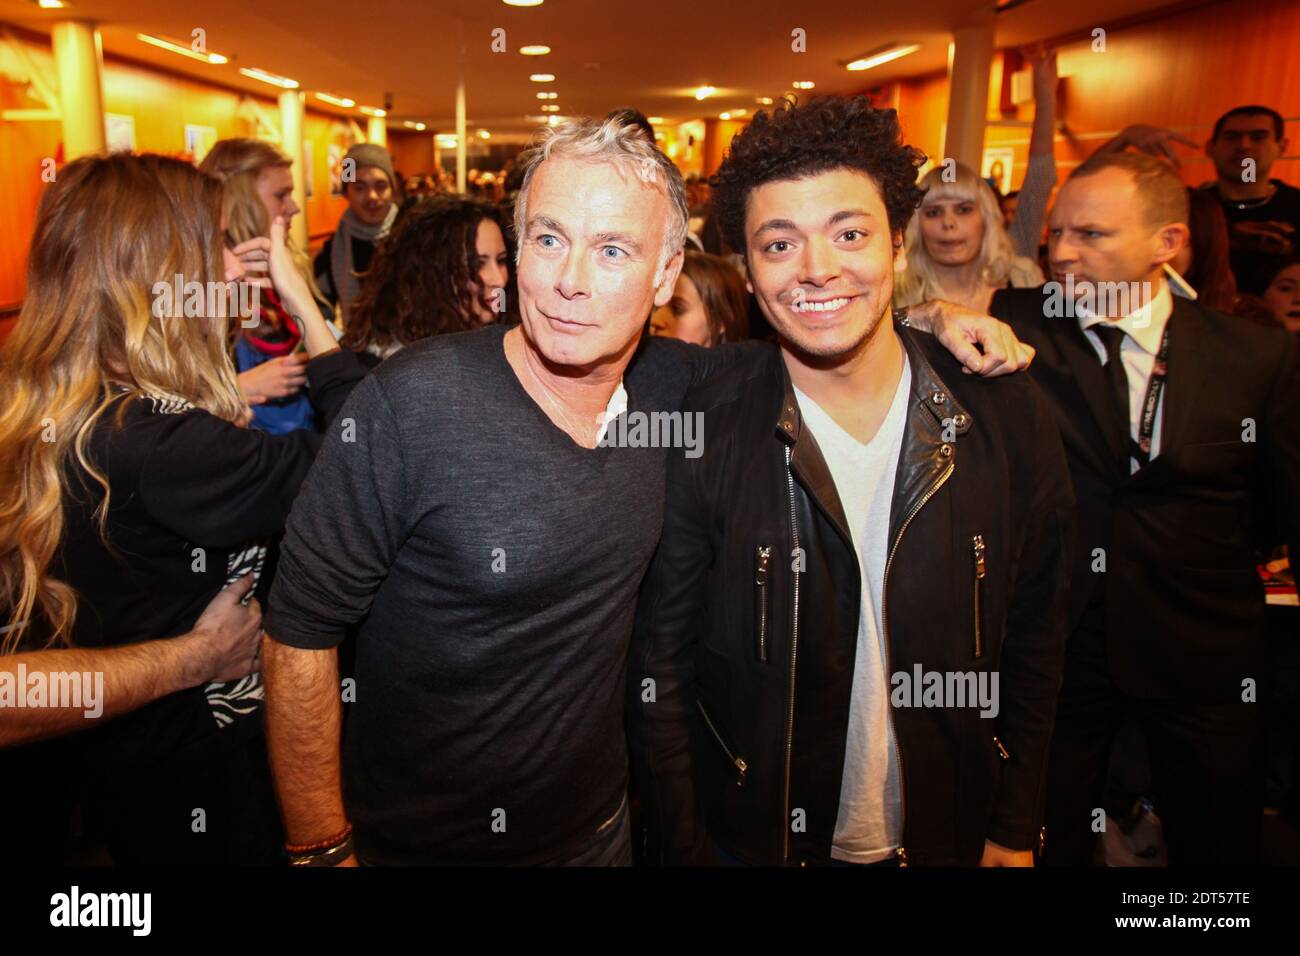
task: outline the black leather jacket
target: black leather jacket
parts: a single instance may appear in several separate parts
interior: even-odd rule
[[[777,346],[757,350],[688,394],[685,410],[704,414],[703,455],[670,454],[664,533],[641,593],[629,668],[629,721],[635,778],[642,799],[646,858],[653,863],[709,862],[714,844],[750,864],[828,863],[838,810],[861,604],[859,563],[830,471],[801,417],[784,361]],[[898,325],[912,368],[912,393],[894,489],[882,606],[891,675],[927,671],[999,674],[999,713],[982,719],[978,706],[890,707],[902,770],[904,863],[978,864],[986,838],[1011,849],[1038,849],[1046,759],[1063,664],[1066,566],[1074,501],[1060,439],[1044,398],[1026,374],[986,379],[961,374],[960,365],[929,336]]]

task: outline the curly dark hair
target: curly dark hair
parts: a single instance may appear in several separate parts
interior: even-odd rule
[[[748,126],[733,138],[727,155],[712,180],[714,205],[726,242],[739,253],[747,251],[744,228],[747,199],[754,188],[773,181],[798,179],[845,167],[869,174],[881,191],[891,231],[896,235],[904,228],[924,195],[917,185],[917,169],[927,160],[922,152],[902,142],[902,132],[895,109],[874,109],[865,95],[850,98],[820,97],[802,105],[790,100],[772,112],[760,111]]]
[[[474,309],[474,300],[482,294],[477,281],[477,230],[485,218],[499,225],[511,256],[511,235],[505,215],[492,203],[461,197],[431,197],[411,201],[399,212],[388,235],[380,241],[369,269],[361,278],[357,300],[350,313],[341,345],[357,352],[371,347],[405,346],[434,335],[469,330],[482,324]],[[507,294],[507,303],[513,303],[514,295]]]

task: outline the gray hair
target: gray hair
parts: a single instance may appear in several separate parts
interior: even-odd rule
[[[545,161],[553,156],[592,162],[604,162],[616,165],[625,173],[659,185],[670,202],[672,213],[666,231],[659,269],[663,269],[675,254],[684,247],[689,227],[689,213],[683,179],[676,165],[646,137],[641,129],[615,118],[604,119],[580,118],[543,128],[532,147],[519,157],[526,170],[516,199],[514,213],[517,262],[523,245],[528,219],[527,203],[530,186],[536,172]]]

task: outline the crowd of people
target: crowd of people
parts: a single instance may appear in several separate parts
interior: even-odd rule
[[[1052,148],[1055,58],[1034,58],[1037,112],[1023,187],[1007,197],[961,162],[934,163],[905,143],[898,116],[859,97],[788,103],[753,117],[710,180],[685,180],[634,109],[548,127],[508,170],[474,176],[474,196],[452,194],[443,173],[401,178],[383,147],[357,143],[345,155],[347,211],[314,258],[291,242],[293,160],[269,142],[219,141],[198,168],[173,158],[117,153],[67,163],[40,202],[22,316],[1,351],[0,470],[0,677],[100,674],[104,709],[92,722],[76,706],[0,707],[4,809],[17,821],[10,861],[63,861],[75,831],[102,845],[115,865],[583,864],[1087,865],[1095,859],[1114,742],[1126,720],[1141,727],[1171,863],[1250,864],[1260,860],[1267,732],[1257,701],[1273,692],[1259,562],[1300,540],[1299,190],[1269,175],[1287,145],[1280,115],[1247,105],[1218,118],[1207,146],[1219,178],[1191,190],[1177,176],[1179,133],[1131,126],[1072,171],[1059,189]],[[235,314],[233,295],[197,317],[159,308],[150,291],[175,274],[208,286],[255,288],[251,314]],[[631,440],[616,421],[677,421],[677,441]],[[1120,307],[1094,291],[1129,288]],[[955,674],[973,696],[950,700]]]

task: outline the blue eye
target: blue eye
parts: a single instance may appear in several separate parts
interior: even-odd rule
[[[601,251],[605,258],[612,259],[622,257],[626,255],[625,251],[615,246],[603,246]],[[613,255],[609,255],[608,253],[613,253]]]
[[[537,244],[542,246],[545,248],[554,248],[553,245],[548,244],[548,241],[558,243],[558,239],[554,236],[549,234],[545,234],[536,239]]]

